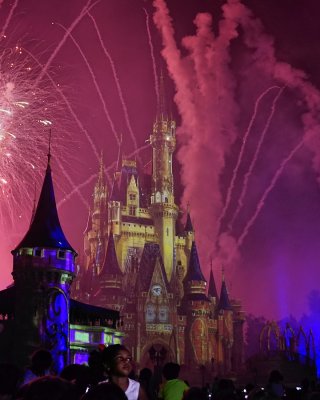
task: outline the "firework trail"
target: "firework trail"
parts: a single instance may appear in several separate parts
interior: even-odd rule
[[[15,0],[15,1],[11,8],[7,18],[5,22],[1,32],[0,35],[0,42],[2,38],[5,37],[5,33],[7,28],[9,25],[14,12],[14,11],[18,5],[19,1],[20,0]],[[0,6],[1,8],[1,3],[3,2],[0,2]]]
[[[242,189],[240,196],[238,200],[238,205],[236,210],[228,226],[229,230],[231,231],[234,222],[240,211],[243,206],[243,201],[247,191],[248,182],[256,164],[265,136],[268,130],[275,111],[275,107],[278,100],[284,90],[284,87],[279,90],[279,91],[274,99],[272,104],[271,111],[264,127],[258,143],[251,163],[244,177],[244,181]]]
[[[276,88],[279,89],[281,88],[278,86],[271,86],[262,93],[260,95],[257,99],[254,106],[254,111],[244,135],[236,165],[233,171],[232,177],[227,193],[225,204],[220,217],[217,223],[220,228],[220,226],[222,221],[226,213],[230,203],[232,194],[238,174],[239,169],[242,161],[248,137],[251,132],[252,127],[256,119],[256,118],[261,100],[272,90]],[[234,216],[231,225],[235,218]]]
[[[146,9],[145,8],[143,9],[146,15],[146,26],[150,51],[152,63],[153,71],[155,86],[155,90],[157,102],[157,104],[160,104],[159,84],[158,75],[157,77],[156,63],[154,54],[154,50],[150,28],[149,21],[149,15]]]
[[[85,128],[75,112],[72,107],[70,102],[65,95],[61,89],[55,82],[49,73],[46,70],[45,75],[50,81],[55,90],[58,92],[68,109],[70,113],[76,122],[81,131],[85,134],[85,136],[88,141],[97,160],[99,160],[99,154],[93,141],[87,130]],[[42,65],[36,57],[26,49],[23,49],[36,63],[39,67],[40,68],[42,69]]]
[[[237,247],[239,248],[242,244],[248,233],[251,226],[255,223],[256,219],[261,211],[269,194],[272,190],[277,182],[283,171],[285,167],[288,163],[293,157],[307,141],[320,132],[320,129],[310,134],[304,136],[301,140],[289,154],[286,158],[284,158],[280,165],[280,166],[274,175],[269,185],[261,197],[259,202],[254,213],[247,223],[242,233],[239,237],[237,241]]]
[[[95,179],[98,175],[98,173],[94,173],[96,174],[93,174],[86,180],[80,184],[65,196],[62,200],[57,203],[58,207],[62,206],[66,201],[70,199],[73,195],[77,193],[77,191],[85,187]],[[150,144],[147,144],[137,149],[128,155],[128,158],[131,158],[135,156],[140,152],[150,148]],[[119,160],[115,160],[107,167],[104,170],[107,175],[116,167],[117,167],[118,161]],[[87,206],[89,210],[89,206],[87,205]]]
[[[78,24],[90,9],[91,9],[100,1],[98,1],[93,4],[91,4],[91,0],[88,0],[88,1],[77,17],[72,23],[69,27],[68,29],[65,29],[65,33],[63,37],[43,67],[39,75],[36,79],[34,85],[35,89],[44,76],[47,70],[58,53],[73,30]]]
[[[88,14],[92,21],[96,31],[100,43],[105,55],[107,58],[110,64],[120,100],[125,117],[126,123],[132,140],[134,145],[134,147],[135,151],[138,147],[135,135],[134,135],[132,127],[130,121],[126,104],[123,95],[119,79],[115,66],[114,62],[110,54],[106,48],[103,41],[98,27],[95,20],[89,11]],[[141,165],[142,165],[142,161],[139,155],[138,159]]]
[[[109,123],[114,136],[116,140],[118,147],[120,144],[120,140],[109,112],[107,107],[102,93],[99,86],[92,68],[80,46],[71,33],[68,34],[70,35],[68,35],[74,44],[77,48],[83,59],[88,69],[95,87],[98,94],[103,107],[104,112]],[[56,24],[59,26],[63,29],[67,29],[61,25],[62,24]]]

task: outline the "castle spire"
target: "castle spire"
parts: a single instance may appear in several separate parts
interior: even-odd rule
[[[196,245],[194,241],[193,241],[191,249],[191,251],[189,263],[189,267],[187,273],[185,277],[185,281],[197,281],[206,282],[202,272],[199,259]]]
[[[159,99],[157,120],[161,121],[167,119],[168,119],[168,113],[166,107],[166,95],[165,91],[164,78],[163,71],[161,70],[159,82]]]
[[[221,287],[220,298],[218,306],[218,310],[232,310],[232,307],[230,302],[228,293],[225,280],[224,271],[223,269],[222,272],[222,283]]]
[[[50,166],[51,154],[51,142],[52,132],[50,127],[49,131],[49,135],[48,148],[47,160],[48,158],[48,166]]]
[[[188,202],[187,209],[187,217],[185,227],[185,232],[192,232],[194,231],[192,221],[191,222],[190,209],[189,204]]]
[[[212,259],[211,262],[211,267],[209,281],[208,295],[209,297],[218,299],[218,295],[217,291],[213,274],[212,265]]]
[[[56,248],[73,251],[76,255],[76,253],[67,240],[61,227],[57,211],[53,184],[51,172],[50,161],[51,156],[50,147],[50,140],[49,142],[48,163],[43,184],[38,203],[35,211],[33,219],[25,236],[19,244],[13,251],[14,252],[21,248],[45,247],[50,248]]]
[[[101,151],[100,161],[99,170],[97,186],[101,187],[102,186],[105,184],[104,164],[103,159],[103,151]]]
[[[105,260],[103,266],[101,270],[100,276],[109,275],[120,275],[122,276],[123,274],[119,266],[119,265],[116,253],[114,238],[112,230],[111,229],[109,236]]]

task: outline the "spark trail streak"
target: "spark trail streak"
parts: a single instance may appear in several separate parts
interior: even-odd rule
[[[225,155],[236,138],[235,120],[238,112],[234,98],[235,82],[230,70],[230,46],[232,39],[237,36],[236,28],[237,24],[232,21],[223,20],[220,24],[219,35],[215,38],[212,32],[210,15],[202,13],[198,14],[194,21],[197,31],[195,36],[189,36],[182,39],[182,45],[187,51],[182,55],[175,41],[172,23],[166,3],[162,0],[154,0],[155,7],[154,20],[162,36],[163,48],[162,53],[176,88],[175,101],[181,117],[181,125],[177,130],[177,136],[180,141],[180,147],[178,151],[178,158],[182,166],[182,179],[184,186],[182,203],[186,204],[189,200],[192,205],[192,216],[195,221],[195,228],[201,226],[199,245],[199,253],[204,265],[207,264],[208,250],[214,248],[218,229],[215,222],[219,217],[222,206],[222,199],[220,187],[220,176],[225,166]],[[198,195],[210,184],[210,189],[206,193],[205,200]],[[208,224],[208,215],[214,223]]]
[[[98,175],[97,173],[90,176],[90,177],[75,188],[65,197],[60,201],[58,203],[58,207],[60,207],[61,206],[75,194],[76,194],[79,189],[83,188],[93,181]],[[137,149],[128,155],[128,159],[134,157],[138,153],[147,149],[151,146],[147,144]],[[114,169],[117,165],[117,160],[114,160],[109,166],[105,168],[105,173],[107,174]],[[89,205],[88,208],[89,210]]]
[[[103,107],[104,112],[109,123],[114,136],[119,147],[120,143],[120,140],[118,135],[115,129],[114,123],[111,117],[107,107],[102,93],[99,86],[92,68],[80,46],[71,33],[69,36],[81,55],[88,69],[93,81],[95,87]],[[66,29],[62,25],[58,24],[62,29]]]
[[[144,7],[144,11],[146,15],[146,26],[150,51],[152,63],[153,71],[155,86],[155,90],[157,102],[157,104],[160,104],[159,83],[156,67],[156,63],[154,53],[154,48],[153,46],[151,34],[149,22],[149,15],[146,9]]]
[[[239,168],[242,161],[248,137],[251,132],[252,127],[256,119],[257,114],[259,106],[261,101],[264,97],[266,95],[272,90],[276,88],[279,89],[281,88],[278,86],[271,86],[262,93],[260,95],[256,101],[254,107],[254,111],[249,123],[248,127],[244,135],[243,139],[236,165],[233,172],[232,177],[227,193],[225,205],[217,223],[219,227],[226,213],[230,203],[232,194],[238,174]],[[235,218],[233,217],[231,224]]]
[[[132,140],[134,145],[134,147],[135,151],[138,147],[135,135],[134,135],[132,127],[130,121],[129,117],[126,103],[124,99],[119,79],[115,66],[114,62],[110,54],[107,50],[102,39],[100,32],[95,20],[89,11],[88,14],[92,21],[96,31],[100,43],[105,55],[107,58],[110,64],[120,100],[125,117],[126,123]],[[142,161],[139,155],[139,161],[142,165]]]
[[[34,85],[35,89],[44,76],[47,70],[58,53],[62,47],[73,30],[78,24],[86,14],[86,12],[93,8],[98,2],[96,2],[90,6],[91,0],[88,0],[88,1],[78,16],[72,23],[69,27],[68,29],[65,29],[65,33],[63,37],[59,43],[56,48],[52,53],[45,65],[42,69],[39,75],[35,81]]]
[[[237,242],[237,246],[240,247],[247,235],[251,227],[255,222],[259,214],[262,209],[269,194],[272,190],[277,182],[287,164],[300,149],[306,142],[312,138],[317,134],[319,134],[320,130],[318,130],[309,135],[305,135],[303,138],[295,147],[289,154],[286,158],[284,158],[280,165],[280,166],[274,175],[269,185],[263,194],[259,202],[253,215],[249,220],[246,225],[242,233],[239,237]]]
[[[19,0],[15,0],[15,1],[11,8],[7,18],[5,22],[1,32],[0,35],[0,42],[2,38],[6,36],[5,35],[7,29],[9,25],[14,12],[17,6],[18,6]],[[0,2],[0,6],[1,8],[1,4]]]
[[[45,74],[55,89],[59,94],[63,100],[72,116],[75,120],[80,129],[85,135],[90,145],[97,160],[99,160],[99,154],[93,141],[87,130],[85,128],[79,119],[77,115],[71,106],[70,102],[69,101],[60,88],[55,82],[49,73],[46,70]],[[24,49],[29,56],[34,60],[41,69],[43,68],[42,65],[37,58],[33,55],[28,50]]]
[[[247,172],[244,177],[244,181],[241,193],[238,201],[238,205],[236,210],[230,222],[228,227],[231,232],[232,226],[241,209],[243,205],[243,201],[247,191],[248,182],[256,164],[265,136],[268,130],[275,111],[275,107],[278,100],[282,93],[283,93],[284,87],[279,90],[279,91],[273,101],[270,114],[264,127],[257,146],[251,163]]]

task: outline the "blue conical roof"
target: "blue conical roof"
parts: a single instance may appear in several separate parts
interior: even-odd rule
[[[193,232],[193,227],[189,211],[187,214],[187,218],[185,226],[185,232]]]
[[[21,248],[29,247],[30,248],[36,247],[51,248],[55,248],[69,250],[76,253],[67,240],[60,225],[56,204],[53,184],[52,180],[50,164],[48,163],[45,176],[40,196],[34,216],[28,231],[25,236],[13,252]]]
[[[185,279],[185,281],[202,281],[206,282],[206,280],[203,275],[201,268],[196,245],[194,241],[193,241],[191,249],[191,251],[188,270]]]
[[[123,275],[123,274],[119,266],[118,260],[117,258],[115,246],[114,239],[112,231],[111,231],[109,236],[106,254],[105,260],[100,275],[102,276],[106,274],[111,275]]]
[[[209,280],[208,296],[218,299],[218,295],[216,287],[214,278],[212,269],[211,268]]]
[[[218,306],[218,310],[232,310],[232,307],[230,302],[229,297],[227,290],[225,281],[223,279],[222,283],[220,297],[219,305]]]

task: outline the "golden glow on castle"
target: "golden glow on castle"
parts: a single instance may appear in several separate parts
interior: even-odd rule
[[[176,146],[175,121],[159,112],[149,139],[152,150],[152,173],[149,177],[139,172],[135,160],[123,160],[115,174],[114,182],[109,188],[105,180],[103,160],[93,194],[93,202],[84,236],[84,259],[80,267],[74,295],[88,303],[120,311],[123,323],[122,328],[125,334],[124,344],[131,350],[140,368],[158,366],[169,360],[183,364],[186,372],[195,377],[200,365],[202,373],[210,376],[220,373],[232,373],[241,367],[243,355],[243,334],[242,329],[244,318],[239,302],[230,300],[224,280],[218,296],[212,271],[208,287],[199,262],[191,218],[188,212],[185,225],[178,233],[176,226],[180,210],[175,202],[172,166],[174,150]]]

